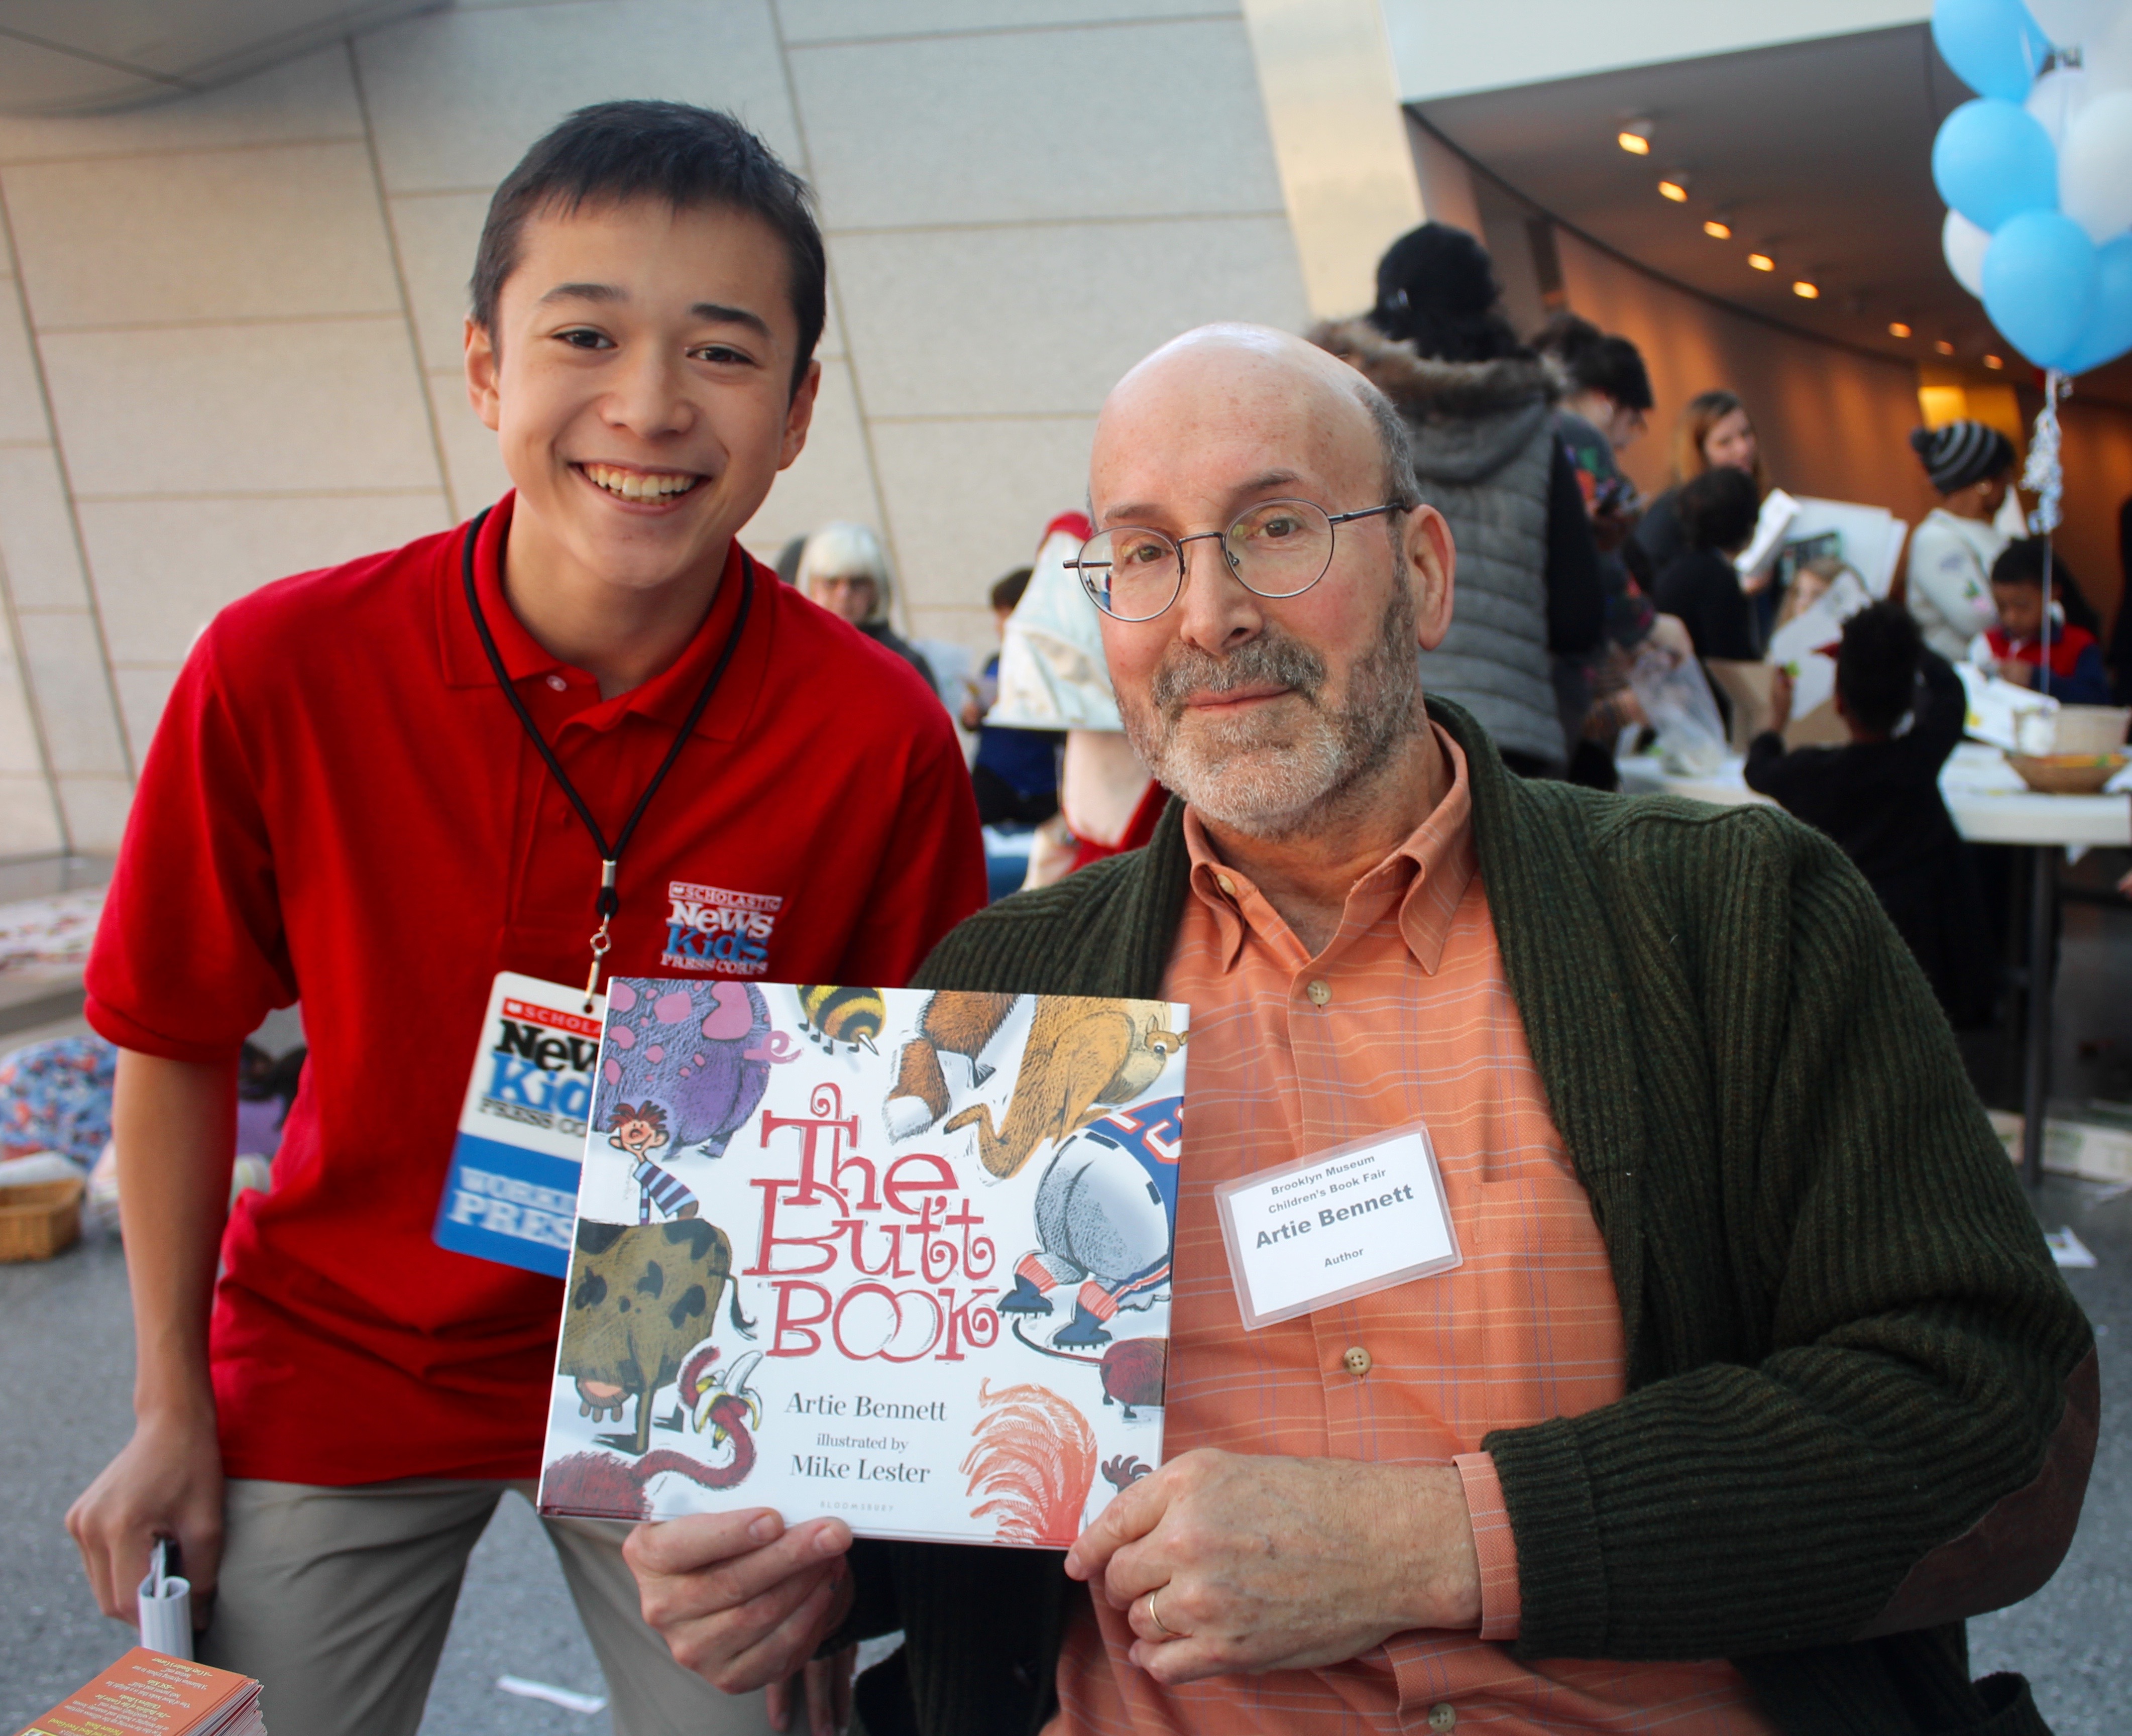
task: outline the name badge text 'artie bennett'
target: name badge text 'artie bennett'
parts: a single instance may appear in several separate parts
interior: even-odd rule
[[[1462,1258],[1427,1128],[1418,1124],[1390,1134],[1376,1135],[1286,1165],[1220,1184],[1214,1190],[1241,1315],[1250,1330],[1455,1267]]]
[[[578,1200],[540,1494],[543,1512],[635,1519],[767,1503],[793,1521],[835,1512],[867,1536],[1064,1546],[1115,1493],[1159,1464],[1176,1182],[1182,1145],[1186,1009],[1160,1002],[917,992],[828,984],[763,984],[698,979],[620,979],[611,983]]]

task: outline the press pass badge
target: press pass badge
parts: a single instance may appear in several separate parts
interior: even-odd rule
[[[433,1237],[440,1248],[559,1277],[567,1274],[586,1128],[605,1009],[604,997],[594,997],[588,1012],[585,990],[505,971],[493,983]]]
[[[1243,1325],[1254,1330],[1456,1267],[1462,1260],[1427,1128],[1419,1123],[1217,1185],[1214,1195]]]

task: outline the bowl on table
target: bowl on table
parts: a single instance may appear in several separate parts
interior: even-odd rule
[[[2132,759],[2122,752],[2110,753],[2061,753],[2043,755],[2007,753],[2007,762],[2032,791],[2040,793],[2090,795],[2100,792],[2110,780]]]

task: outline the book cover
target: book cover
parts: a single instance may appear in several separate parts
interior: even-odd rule
[[[542,1512],[634,1519],[769,1505],[791,1522],[835,1514],[863,1536],[1064,1547],[1115,1493],[1159,1464],[1188,1012],[1166,1002],[621,978],[610,983],[583,1166],[540,1487]]]
[[[265,1736],[259,1714],[260,1684],[242,1676],[136,1647],[57,1706],[20,1731],[19,1736]]]

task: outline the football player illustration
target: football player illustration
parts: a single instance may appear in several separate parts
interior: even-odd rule
[[[1058,1347],[1093,1347],[1110,1341],[1107,1325],[1121,1308],[1146,1308],[1169,1282],[1176,1205],[1176,1181],[1182,1130],[1182,1098],[1175,1096],[1106,1115],[1063,1141],[1039,1185],[1034,1214],[1042,1246],[1025,1256],[1016,1267],[1015,1287],[997,1306],[1003,1315],[1049,1315],[1054,1312],[1053,1292],[1077,1284],[1073,1317],[1049,1341]]]

